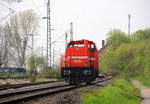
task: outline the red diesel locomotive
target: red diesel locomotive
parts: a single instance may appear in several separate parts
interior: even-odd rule
[[[88,84],[95,80],[98,76],[98,52],[95,43],[91,41],[87,40],[80,40],[78,41],[71,41],[69,42],[65,52],[65,54],[61,59],[61,76],[63,79],[71,84],[74,84],[84,82],[88,83]]]

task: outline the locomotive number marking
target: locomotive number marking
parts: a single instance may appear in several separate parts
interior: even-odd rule
[[[75,60],[72,62],[78,63],[79,62],[83,62],[80,60]]]

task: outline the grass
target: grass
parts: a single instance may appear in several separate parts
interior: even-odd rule
[[[106,87],[100,89],[88,90],[87,93],[83,93],[82,97],[81,95],[81,100],[83,104],[139,104],[139,103],[142,99],[140,96],[139,98],[140,94],[140,90],[136,88],[129,82],[125,80],[121,79],[122,80],[118,80],[114,82],[110,85]]]
[[[25,77],[30,75],[28,74],[20,74],[8,73],[0,73],[0,77],[5,77],[3,78],[8,77]]]
[[[36,77],[36,82],[49,81],[56,81],[56,79],[52,79],[43,77]]]

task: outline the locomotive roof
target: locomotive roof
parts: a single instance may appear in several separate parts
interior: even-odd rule
[[[85,40],[78,40],[76,41],[70,41],[69,44],[83,44]],[[88,39],[89,44],[94,44],[92,43],[96,44],[92,41],[89,41]]]

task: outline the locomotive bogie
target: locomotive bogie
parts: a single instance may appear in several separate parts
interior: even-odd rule
[[[77,83],[90,82],[94,81],[97,77],[98,75],[98,71],[96,70],[94,70],[90,68],[73,68],[69,67],[71,68],[63,68],[61,71],[61,75],[64,79],[66,82],[71,83]]]

